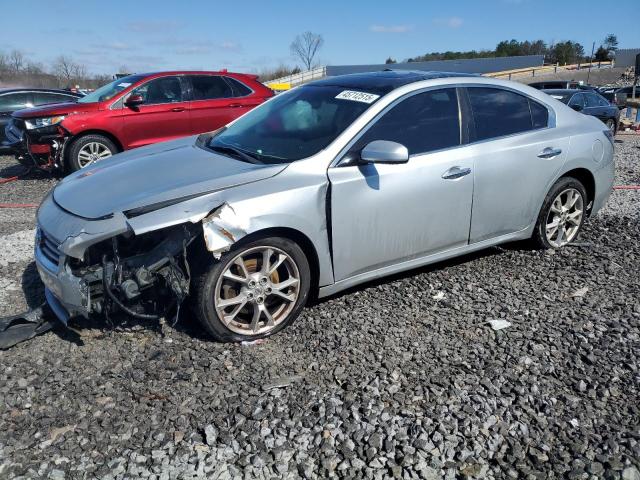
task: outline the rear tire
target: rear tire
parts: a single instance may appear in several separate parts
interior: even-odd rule
[[[302,249],[291,240],[280,237],[269,237],[234,246],[217,261],[210,257],[209,263],[198,276],[194,277],[194,310],[200,322],[214,339],[224,342],[251,341],[273,335],[292,323],[298,317],[308,298],[311,278],[309,263]]]
[[[67,173],[72,173],[101,160],[108,158],[119,151],[114,142],[105,136],[97,134],[88,134],[80,137],[74,140],[68,148],[66,156],[66,167]]]
[[[532,237],[537,246],[544,249],[561,248],[576,239],[582,227],[586,214],[586,208],[588,201],[586,190],[582,183],[573,177],[562,177],[554,184],[546,196],[539,214]]]

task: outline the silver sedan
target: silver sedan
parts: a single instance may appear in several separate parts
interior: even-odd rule
[[[531,238],[541,248],[559,248],[575,240],[586,218],[600,210],[611,192],[614,171],[612,134],[596,119],[576,112],[544,93],[520,84],[474,76],[444,73],[387,71],[328,78],[283,93],[218,131],[129,151],[95,164],[62,180],[40,205],[35,256],[50,306],[65,323],[72,316],[113,316],[122,314],[144,319],[175,318],[187,297],[202,325],[214,338],[224,341],[250,340],[273,334],[293,322],[310,296],[324,297],[367,281],[510,241]]]

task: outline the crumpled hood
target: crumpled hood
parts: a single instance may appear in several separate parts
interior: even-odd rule
[[[211,192],[268,178],[282,171],[287,165],[259,165],[247,163],[212,152],[196,146],[196,137],[187,137],[182,139],[151,145],[119,154],[90,166],[67,177],[56,186],[53,192],[55,202],[70,213],[89,219],[102,218],[116,212],[122,212],[137,208]]]
[[[91,112],[99,110],[100,103],[87,103],[65,102],[44,105],[37,107],[19,110],[12,113],[12,116],[22,119],[48,117],[62,115],[67,115],[73,113],[80,113]]]

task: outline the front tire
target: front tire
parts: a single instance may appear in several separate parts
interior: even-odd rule
[[[214,339],[225,342],[251,341],[274,334],[291,324],[299,315],[308,298],[311,278],[308,260],[300,247],[288,238],[270,237],[235,246],[217,261],[211,260],[210,265],[194,280],[195,312],[200,322]]]
[[[615,120],[610,118],[605,123],[605,124],[609,130],[615,134],[617,133],[616,121]]]
[[[554,248],[561,248],[577,238],[583,224],[586,215],[587,197],[586,190],[581,182],[572,177],[562,177],[552,187],[545,198],[533,234],[533,239],[539,247],[547,249]]]
[[[117,147],[109,138],[102,135],[96,134],[89,134],[78,138],[71,144],[67,152],[66,165],[68,173],[72,173],[88,166],[94,163],[108,158],[119,151]]]

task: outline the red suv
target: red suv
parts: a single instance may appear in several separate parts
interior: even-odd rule
[[[158,142],[218,129],[273,96],[273,92],[257,81],[257,76],[226,72],[183,71],[131,75],[117,79],[73,103],[63,103],[16,111],[6,128],[7,144],[12,148],[16,156],[49,168],[63,167],[70,173],[118,152]]]

